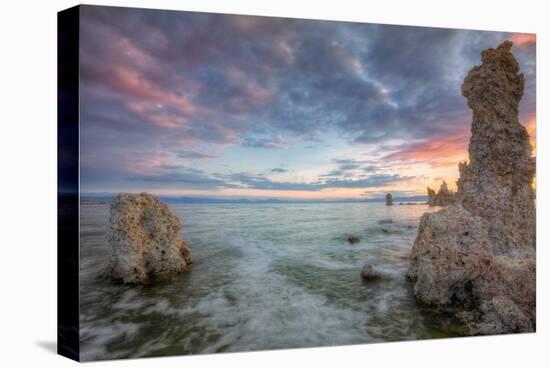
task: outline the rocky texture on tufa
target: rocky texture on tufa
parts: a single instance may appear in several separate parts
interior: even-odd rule
[[[459,306],[460,316],[472,334],[493,334],[534,331],[536,326],[535,204],[532,183],[535,172],[535,164],[527,131],[518,121],[518,105],[523,93],[524,77],[519,72],[519,65],[511,52],[512,42],[506,41],[495,49],[491,48],[481,52],[482,64],[471,69],[462,86],[462,93],[467,99],[469,107],[474,111],[469,146],[469,163],[459,164],[460,175],[456,203],[440,211],[422,216],[411,256],[409,275],[415,282],[415,296],[423,303],[439,306]]]
[[[448,189],[447,182],[443,181],[437,193],[429,187],[427,188],[428,196],[428,204],[431,206],[447,206],[456,201],[456,195]]]
[[[107,233],[107,240],[112,249],[109,271],[111,277],[115,280],[133,284],[148,283],[154,276],[165,276],[185,271],[190,268],[191,260],[191,252],[187,244],[179,235],[182,225],[178,217],[172,213],[167,206],[154,197],[146,193],[136,194],[121,193],[112,201],[110,209],[110,226]]]

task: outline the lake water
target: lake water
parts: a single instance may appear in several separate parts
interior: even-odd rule
[[[417,305],[413,295],[413,284],[405,278],[410,250],[414,241],[420,216],[425,212],[434,210],[425,205],[395,205],[387,208],[383,203],[323,204],[192,204],[170,205],[171,210],[181,217],[184,227],[181,233],[192,249],[194,262],[191,271],[149,286],[127,286],[114,284],[98,276],[108,263],[109,247],[103,238],[108,222],[108,205],[85,205],[81,207],[80,291],[81,358],[85,360],[242,351],[338,345],[459,336],[461,331],[453,316]],[[368,260],[382,276],[379,281],[363,282],[360,276],[361,267]],[[361,242],[352,245],[347,242],[346,235],[361,236]]]

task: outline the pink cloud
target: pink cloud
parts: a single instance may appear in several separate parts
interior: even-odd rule
[[[536,42],[536,35],[534,34],[520,33],[515,33],[510,37],[510,41],[512,41],[516,47],[523,47]]]
[[[263,88],[247,76],[245,72],[236,68],[228,68],[225,73],[229,82],[239,87],[241,91],[240,95],[230,102],[238,104],[242,104],[241,108],[246,109],[250,106],[267,104],[272,98],[272,92],[266,88]]]
[[[110,83],[113,89],[131,99],[126,104],[130,110],[141,115],[150,122],[161,127],[172,128],[184,125],[186,124],[190,115],[201,110],[193,104],[190,99],[184,96],[178,95],[169,91],[165,91],[151,83],[142,77],[135,71],[119,66],[115,66],[112,70],[112,78]]]
[[[467,158],[468,132],[458,134],[449,136],[441,139],[413,144],[402,150],[389,154],[386,158],[391,159],[410,161],[416,163],[428,163],[432,168],[452,166]]]
[[[194,113],[197,109],[189,99],[183,96],[178,95],[174,93],[167,92],[154,85],[142,77],[135,71],[120,66],[116,66],[112,68],[113,81],[113,85],[127,96],[152,102],[162,105],[168,105],[175,108],[183,113]]]
[[[165,107],[157,103],[151,102],[128,102],[127,107],[132,111],[142,116],[149,121],[160,127],[171,128],[181,127],[187,124],[188,120],[186,116],[165,110]]]

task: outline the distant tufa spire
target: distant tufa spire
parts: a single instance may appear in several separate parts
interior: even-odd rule
[[[445,181],[443,181],[436,195],[434,190],[428,187],[427,189],[428,193],[428,204],[431,206],[445,206],[449,205],[454,202],[455,202],[456,198],[455,194],[449,190],[447,185]]]

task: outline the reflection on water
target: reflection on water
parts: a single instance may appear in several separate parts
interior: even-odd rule
[[[184,222],[182,234],[193,250],[193,271],[147,286],[127,286],[112,284],[98,276],[108,263],[109,249],[103,237],[108,221],[108,206],[85,205],[81,209],[81,355],[83,360],[255,350],[336,345],[455,336],[460,335],[460,328],[452,316],[416,306],[411,285],[405,277],[410,249],[415,238],[418,221],[423,212],[433,210],[424,205],[387,207],[378,203],[347,204],[190,204],[169,206]],[[360,277],[361,267],[367,259],[383,276],[379,281],[364,283]],[[346,235],[358,235],[362,241],[352,245],[347,242]]]

